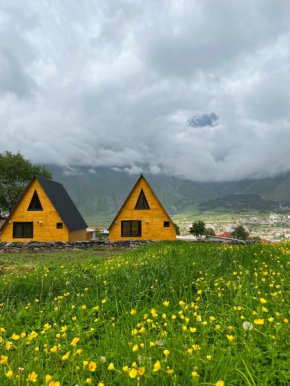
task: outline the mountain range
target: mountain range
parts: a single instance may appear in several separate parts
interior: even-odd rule
[[[249,180],[222,182],[196,182],[168,175],[159,175],[145,174],[146,178],[162,203],[171,216],[199,211],[214,210],[220,208],[226,212],[233,211],[248,210],[269,211],[280,207],[282,203],[290,206],[290,173],[276,177],[257,180]],[[108,227],[137,180],[138,175],[131,175],[126,172],[119,171],[108,168],[74,167],[62,167],[54,165],[47,165],[53,175],[53,179],[63,183],[78,208],[90,226],[101,226]]]

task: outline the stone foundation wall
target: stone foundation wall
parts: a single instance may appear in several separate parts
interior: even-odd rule
[[[62,242],[38,242],[34,241],[30,242],[0,242],[0,252],[22,252],[33,251],[37,252],[39,251],[62,250],[73,250],[96,249],[109,249],[116,248],[129,249],[133,249],[140,245],[141,245],[153,242],[150,240],[138,240],[118,241],[114,242],[104,241],[90,240],[90,241],[68,242],[70,243]]]

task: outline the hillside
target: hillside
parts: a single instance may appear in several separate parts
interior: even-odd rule
[[[185,214],[186,216],[207,211],[215,211],[227,213],[237,213],[241,211],[254,210],[265,212],[278,210],[281,203],[290,205],[290,173],[273,178],[267,178],[259,180],[250,180],[219,182],[210,182],[204,183],[191,181],[171,176],[146,174],[145,176],[170,215]],[[69,168],[63,168],[53,165],[48,165],[55,180],[63,183],[89,225],[94,226],[108,226],[112,220],[137,180],[138,176],[106,168],[91,168],[87,167]]]
[[[290,307],[289,286],[290,276],[289,263],[290,243],[232,246],[174,241],[147,244],[134,250],[105,249],[24,253],[2,253],[0,271],[1,329],[0,386],[40,385],[55,386],[75,385],[167,386],[172,385],[207,386],[264,386],[290,385],[289,348],[289,311]]]
[[[237,213],[254,210],[259,212],[272,211],[279,210],[279,203],[272,201],[267,201],[263,199],[260,195],[254,194],[233,194],[204,202],[199,205],[199,208],[204,211],[212,211],[216,209],[223,209],[227,212]]]
[[[105,168],[99,168],[93,169],[84,167],[80,168],[76,171],[70,172],[59,167],[50,165],[49,168],[52,172],[55,180],[63,183],[82,214],[90,226],[108,226],[113,219],[122,204],[133,187],[138,177],[137,175],[131,175]],[[184,211],[189,207],[196,205],[206,200],[210,200],[219,197],[216,193],[194,182],[164,175],[147,175],[145,176],[164,206],[171,216]]]
[[[289,172],[284,174],[276,177],[271,178],[267,178],[256,180],[227,181],[225,182],[213,182],[201,183],[201,187],[202,186],[216,193],[220,197],[222,197],[233,194],[255,195],[259,195],[267,201],[286,202],[290,202],[290,176]]]

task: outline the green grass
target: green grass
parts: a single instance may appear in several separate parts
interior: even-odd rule
[[[219,246],[208,244],[191,244],[183,242],[169,242],[144,246],[132,251],[90,251],[32,254],[0,254],[0,367],[0,385],[32,385],[33,372],[37,373],[36,385],[72,385],[97,385],[102,382],[107,385],[222,385],[221,381],[228,385],[290,385],[289,319],[290,305],[289,281],[290,248],[287,244],[243,246]],[[245,332],[242,324],[246,321],[252,323],[253,329]],[[53,379],[45,384],[45,375],[50,375]],[[159,361],[161,368],[154,372],[154,367]],[[114,370],[107,369],[110,363],[114,363]],[[80,338],[76,344],[72,346],[73,338]]]

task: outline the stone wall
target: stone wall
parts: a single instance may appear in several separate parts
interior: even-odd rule
[[[62,242],[39,242],[35,241],[27,242],[0,242],[0,252],[17,252],[36,251],[65,250],[73,250],[96,249],[110,249],[114,248],[131,249],[135,248],[140,245],[150,243],[153,241],[149,240],[132,240],[111,242],[107,241],[89,240],[91,241],[68,242],[70,243]]]

